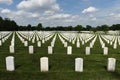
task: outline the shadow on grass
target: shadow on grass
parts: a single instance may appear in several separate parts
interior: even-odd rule
[[[20,65],[15,65],[15,69],[17,69],[22,66]]]
[[[116,79],[120,80],[120,73],[116,71],[115,72],[111,72],[111,73]]]
[[[105,70],[107,70],[107,66],[104,66]]]

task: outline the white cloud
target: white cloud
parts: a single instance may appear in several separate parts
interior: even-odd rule
[[[9,14],[11,11],[8,9],[3,9],[2,8],[1,13],[5,14]]]
[[[55,14],[47,18],[50,19],[63,19],[71,17],[71,15],[69,14]]]
[[[30,11],[38,11],[36,12],[41,11],[46,11],[51,10],[52,11],[56,11],[60,10],[60,8],[56,1],[57,0],[24,0],[20,2],[17,6],[18,10],[19,9]]]
[[[93,21],[96,21],[97,20],[95,16],[94,18],[90,19]]]
[[[43,14],[47,16],[53,15],[55,12],[53,11],[47,10],[49,11],[45,11]]]
[[[9,5],[13,3],[13,1],[11,0],[0,0],[0,4],[5,4]]]
[[[89,13],[97,11],[97,10],[99,10],[94,7],[89,7],[85,9],[81,12],[84,13]]]
[[[120,13],[111,13],[110,12],[109,17],[113,17],[115,19],[116,18],[120,18]]]
[[[13,11],[13,10],[6,9],[2,9],[0,12],[3,16],[4,14],[4,17],[8,17],[9,18],[16,21],[18,24],[19,25],[28,25],[26,24],[36,25],[40,22],[44,24],[42,25],[49,26],[59,26],[63,25],[65,26],[72,25],[77,19],[78,21],[79,16],[78,15],[74,15],[61,13],[55,13],[51,11],[45,11],[45,12],[41,14],[36,12],[30,12],[22,10]],[[50,14],[50,15],[47,14],[51,13]]]

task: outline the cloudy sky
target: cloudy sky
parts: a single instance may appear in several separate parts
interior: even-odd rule
[[[120,23],[120,0],[0,0],[0,16],[2,16],[4,18],[9,18],[16,21],[18,25],[28,25],[26,24],[37,25],[38,23],[42,23],[45,26],[67,26],[71,25],[74,26],[78,24],[80,24],[84,26],[89,25],[95,26],[105,24],[111,25],[113,24]]]

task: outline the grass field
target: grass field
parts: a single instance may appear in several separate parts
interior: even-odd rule
[[[54,36],[49,40],[43,44],[42,43],[42,47],[37,47],[37,43],[34,43],[34,44],[30,41],[29,40],[29,45],[34,45],[35,53],[31,55],[31,54],[28,53],[28,47],[24,47],[24,45],[20,40],[17,35],[16,33],[15,36],[15,53],[11,54],[9,51],[10,42],[12,38],[12,35],[10,36],[8,40],[7,39],[0,48],[0,80],[120,80],[120,46],[117,47],[117,49],[112,49],[114,48],[110,45],[106,43],[106,45],[109,49],[109,51],[108,55],[103,55],[103,51],[100,44],[99,38],[97,37],[96,41],[92,49],[91,50],[91,54],[87,56],[85,54],[85,47],[88,46],[93,39],[89,41],[89,42],[85,44],[80,46],[80,48],[76,48],[76,45],[69,42],[68,41],[68,45],[70,45],[73,47],[73,51],[72,55],[67,55],[67,48],[64,48],[64,47],[58,36],[59,33],[54,33],[57,34],[57,35],[55,43],[54,52],[52,55],[49,55],[47,51],[47,46],[50,46],[50,44]],[[12,72],[6,71],[5,57],[7,57],[8,56],[14,56],[15,58],[15,71]],[[44,56],[49,58],[49,71],[47,72],[40,72],[40,58]],[[75,66],[75,58],[77,58],[78,57],[83,58],[84,60],[84,71],[80,73],[81,72],[75,72],[74,68]],[[116,71],[114,72],[108,72],[106,66],[107,68],[107,59],[111,57],[116,58],[117,61],[116,66]],[[104,39],[103,41],[105,42]]]

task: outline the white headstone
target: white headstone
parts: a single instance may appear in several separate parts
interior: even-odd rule
[[[116,61],[116,59],[114,58],[108,58],[108,62],[107,69],[109,71],[115,71]]]
[[[105,47],[103,49],[103,54],[106,55],[108,54],[108,49],[109,48]]]
[[[14,47],[15,46],[9,46],[9,49],[10,53],[14,53],[15,52]]]
[[[53,52],[53,47],[52,46],[48,46],[48,54],[52,54]]]
[[[14,71],[15,70],[14,61],[14,57],[13,56],[9,56],[7,57],[6,58],[6,70],[9,71]]]
[[[40,59],[40,68],[41,72],[45,72],[49,70],[49,65],[48,58],[47,57],[43,57],[41,58]]]
[[[35,39],[32,39],[32,43],[35,43]]]
[[[116,49],[117,48],[117,44],[115,43],[114,42],[113,48]]]
[[[25,47],[29,46],[28,45],[28,41],[25,41],[24,44]]]
[[[72,48],[73,47],[69,46],[67,48],[67,54],[70,55],[72,54]]]
[[[111,41],[110,44],[111,45],[114,43]]]
[[[45,43],[45,40],[43,38],[42,43]]]
[[[55,43],[53,41],[52,43],[51,41],[51,45],[53,48]]]
[[[75,61],[75,71],[78,72],[83,72],[83,58],[76,58]]]
[[[41,41],[38,41],[37,44],[38,47],[41,47]]]
[[[14,41],[11,41],[11,46],[14,46],[15,45]]]
[[[2,41],[0,39],[0,46],[2,46]]]
[[[80,46],[80,42],[77,41],[76,45],[78,49]]]
[[[84,45],[84,43],[86,42],[82,41],[82,45]]]
[[[64,45],[64,47],[67,47],[67,42],[65,42]]]
[[[90,55],[90,47],[86,47],[85,55],[86,53],[86,55]]]
[[[73,39],[72,44],[75,44],[75,40],[74,41]]]
[[[90,48],[93,48],[93,43],[90,43]]]
[[[33,46],[29,46],[29,54],[33,54],[34,52],[34,47]]]
[[[103,43],[102,46],[103,49],[105,47],[105,43]]]

